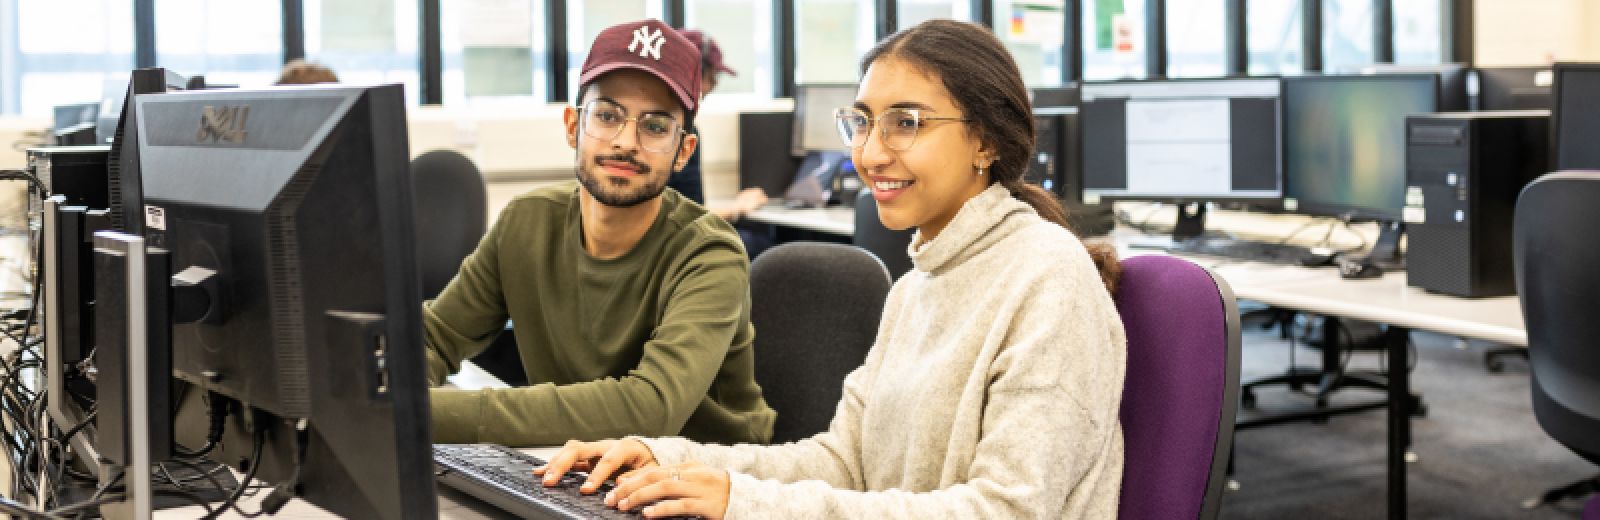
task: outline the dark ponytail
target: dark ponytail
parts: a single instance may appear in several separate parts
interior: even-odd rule
[[[1035,149],[1035,128],[1028,92],[1015,61],[1003,45],[988,29],[973,24],[936,18],[895,33],[877,44],[861,61],[861,75],[876,61],[890,56],[904,60],[939,78],[956,105],[970,121],[971,128],[996,154],[996,161],[989,166],[990,180],[1007,188],[1014,197],[1030,205],[1044,219],[1071,230],[1064,207],[1052,194],[1021,180]],[[1086,244],[1107,289],[1114,294],[1121,271],[1114,248],[1107,244]]]

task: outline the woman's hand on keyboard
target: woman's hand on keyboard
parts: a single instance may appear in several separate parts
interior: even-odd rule
[[[568,471],[589,471],[588,478],[580,488],[580,492],[587,494],[596,492],[603,483],[624,469],[636,470],[657,465],[653,454],[643,443],[633,439],[592,441],[590,442],[570,441],[543,467],[534,469],[534,475],[543,477],[543,484],[548,487],[557,485]]]
[[[618,478],[617,485],[605,498],[605,503],[622,511],[639,511],[647,518],[690,516],[716,520],[724,517],[728,505],[731,483],[728,471],[694,463],[687,463],[669,467],[655,466],[639,470]]]

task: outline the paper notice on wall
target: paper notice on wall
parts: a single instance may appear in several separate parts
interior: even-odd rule
[[[1065,18],[1062,6],[1042,4],[1013,4],[1009,27],[1008,40],[1012,42],[1024,43],[1034,43],[1049,47],[1058,47],[1062,41]]]
[[[1114,52],[1117,54],[1131,54],[1135,52],[1134,28],[1130,17],[1125,14],[1119,14],[1112,17],[1113,41]]]
[[[462,0],[460,4],[462,16],[458,29],[462,45],[466,47],[516,47],[527,48],[532,46],[532,2],[528,0]]]

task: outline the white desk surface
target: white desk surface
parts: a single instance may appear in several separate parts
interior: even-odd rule
[[[854,236],[854,211],[853,207],[835,206],[820,208],[784,208],[782,200],[774,199],[774,201],[742,217],[752,221],[844,236]],[[707,205],[731,205],[731,200],[710,201]]]
[[[1388,272],[1377,279],[1347,279],[1340,277],[1335,267],[1311,268],[1192,256],[1184,257],[1212,269],[1231,286],[1236,298],[1316,313],[1390,324],[1464,338],[1479,339],[1512,346],[1527,346],[1527,338],[1519,300],[1516,296],[1472,299],[1433,293],[1407,285],[1406,272]],[[1123,249],[1123,258],[1144,254],[1164,254],[1151,250]]]

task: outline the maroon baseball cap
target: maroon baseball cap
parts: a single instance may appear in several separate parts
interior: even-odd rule
[[[650,73],[666,83],[689,113],[695,112],[701,92],[700,53],[698,47],[679,32],[659,20],[648,19],[611,26],[601,31],[594,40],[582,68],[579,80],[580,90],[606,73],[622,69],[636,69]]]
[[[722,53],[716,41],[697,29],[686,29],[679,32],[701,49],[704,59],[702,66],[708,66],[717,71],[726,73],[733,76],[737,76],[736,72],[724,63]]]

